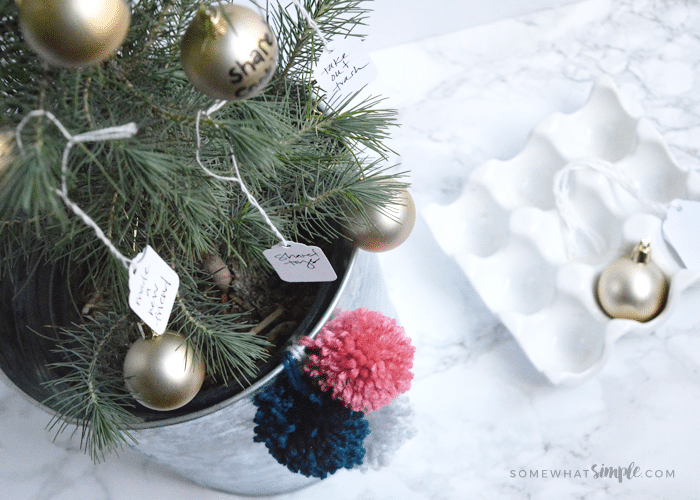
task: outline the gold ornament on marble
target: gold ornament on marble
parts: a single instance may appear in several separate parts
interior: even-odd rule
[[[167,330],[163,335],[157,336],[147,340],[139,339],[129,349],[125,359],[123,369],[126,386],[133,397],[143,405],[154,410],[165,411],[177,409],[191,401],[196,395],[201,387],[205,376],[205,366],[200,356],[184,337]]]
[[[353,242],[357,247],[374,252],[382,252],[394,249],[404,242],[410,234],[414,226],[416,215],[415,205],[409,192],[406,188],[402,187],[389,204],[381,209],[363,205],[368,221],[363,217],[357,207],[348,204],[345,209],[348,222],[343,231]],[[389,180],[384,182],[399,183],[394,180]]]
[[[219,5],[200,10],[185,32],[181,45],[181,59],[183,68],[193,86],[201,92],[215,99],[234,101],[253,97],[261,92],[273,76],[278,63],[278,45],[274,35],[263,18],[251,9],[237,5]]]
[[[19,12],[19,23],[26,42],[34,51],[51,64],[66,67],[83,67],[98,64],[114,53],[122,45],[128,30],[131,16],[128,4],[123,0],[18,0]]]
[[[597,286],[597,294],[600,305],[607,314],[613,318],[629,319],[642,322],[649,321],[658,315],[664,308],[668,293],[668,284],[667,279],[657,264],[651,261],[650,254],[651,250],[649,241],[642,240],[635,248],[631,258],[622,258],[615,261],[605,268],[599,278]]]

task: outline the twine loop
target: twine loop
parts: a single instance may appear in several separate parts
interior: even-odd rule
[[[568,257],[571,261],[571,254],[576,245],[575,239],[577,234],[581,234],[591,245],[596,253],[601,253],[605,248],[605,239],[593,228],[588,226],[577,211],[573,207],[570,199],[572,178],[574,173],[588,170],[601,174],[612,184],[617,185],[626,191],[648,211],[661,217],[665,217],[669,209],[669,204],[660,203],[650,199],[642,193],[631,177],[616,168],[609,162],[596,158],[588,158],[569,163],[555,174],[553,181],[553,190],[555,198],[555,204],[562,221],[565,231],[565,241]]]
[[[195,126],[196,132],[196,145],[195,158],[197,163],[204,172],[211,177],[219,180],[237,183],[249,201],[261,214],[265,222],[282,244],[285,247],[289,247],[292,243],[285,238],[276,226],[274,225],[269,216],[256,199],[250,192],[241,178],[238,165],[232,145],[229,140],[229,151],[235,173],[235,177],[224,176],[217,174],[206,167],[201,160],[201,140],[200,125],[202,114],[208,118],[212,113],[217,111],[227,104],[227,101],[219,101],[206,110],[199,110],[197,113]],[[220,128],[218,124],[214,123],[215,128]]]
[[[67,140],[62,156],[61,169],[61,189],[52,189],[75,214],[81,218],[87,225],[93,229],[96,235],[107,247],[114,256],[128,269],[131,261],[119,251],[104,233],[97,223],[91,218],[75,203],[69,198],[67,184],[68,162],[70,151],[75,144],[87,142],[95,142],[128,138],[133,137],[138,131],[136,124],[132,122],[124,125],[95,130],[75,135],[70,134],[64,126],[51,112],[42,109],[32,111],[23,118],[18,125],[15,132],[17,145],[23,153],[24,147],[21,137],[22,129],[31,118],[43,116],[50,120],[60,131]]]

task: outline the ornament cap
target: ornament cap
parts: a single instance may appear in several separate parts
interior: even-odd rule
[[[651,241],[644,239],[642,239],[639,244],[636,245],[631,256],[632,260],[638,263],[646,263],[650,260],[651,248]]]

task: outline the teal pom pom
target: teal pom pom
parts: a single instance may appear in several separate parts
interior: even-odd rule
[[[285,369],[276,382],[272,384],[254,398],[254,403],[258,408],[255,418],[255,441],[264,443],[273,457],[292,471],[311,477],[324,478],[342,468],[351,468],[362,463],[365,452],[363,441],[369,433],[369,425],[363,414],[349,409],[343,403],[332,398],[330,391],[324,392],[309,382],[309,378],[300,371],[291,355],[287,354],[284,363]]]

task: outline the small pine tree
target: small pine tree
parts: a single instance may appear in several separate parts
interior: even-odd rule
[[[220,257],[246,277],[272,273],[261,252],[277,243],[277,237],[236,184],[211,178],[195,161],[197,113],[211,106],[212,100],[192,87],[180,63],[180,40],[201,4],[193,0],[140,0],[131,4],[132,18],[126,40],[114,56],[95,66],[78,69],[57,68],[42,61],[24,42],[14,1],[0,0],[0,126],[4,146],[13,148],[0,165],[0,277],[6,278],[29,257],[81,271],[79,287],[86,303],[81,321],[60,327],[59,341],[49,345],[59,360],[52,364],[51,397],[45,402],[61,414],[53,423],[60,432],[72,420],[82,424],[82,444],[95,460],[130,440],[129,429],[135,420],[119,368],[129,344],[140,335],[140,322],[128,306],[128,277],[122,265],[55,192],[61,183],[61,163],[67,140],[45,116],[31,119],[21,131],[22,151],[11,142],[18,125],[32,110],[48,110],[73,134],[135,122],[139,131],[133,138],[75,144],[68,157],[67,185],[70,198],[100,227],[116,248],[130,259],[149,244],[180,276],[180,287],[169,325],[200,349],[209,373],[218,382],[252,379],[269,346],[265,337],[250,334],[250,315],[228,308],[204,264],[210,256]],[[323,97],[311,75],[323,45],[298,8],[277,2],[259,6],[278,40],[280,57],[276,73],[263,92],[254,98],[230,103],[200,121],[201,162],[221,175],[231,175],[230,147],[235,152],[242,180],[282,234],[291,240],[319,244],[341,238],[348,205],[383,208],[402,184],[384,183],[389,152],[384,143],[395,120],[395,111],[380,108],[381,98],[353,99],[336,109],[318,110]],[[358,0],[303,0],[304,7],[328,40],[354,36],[369,14]]]

